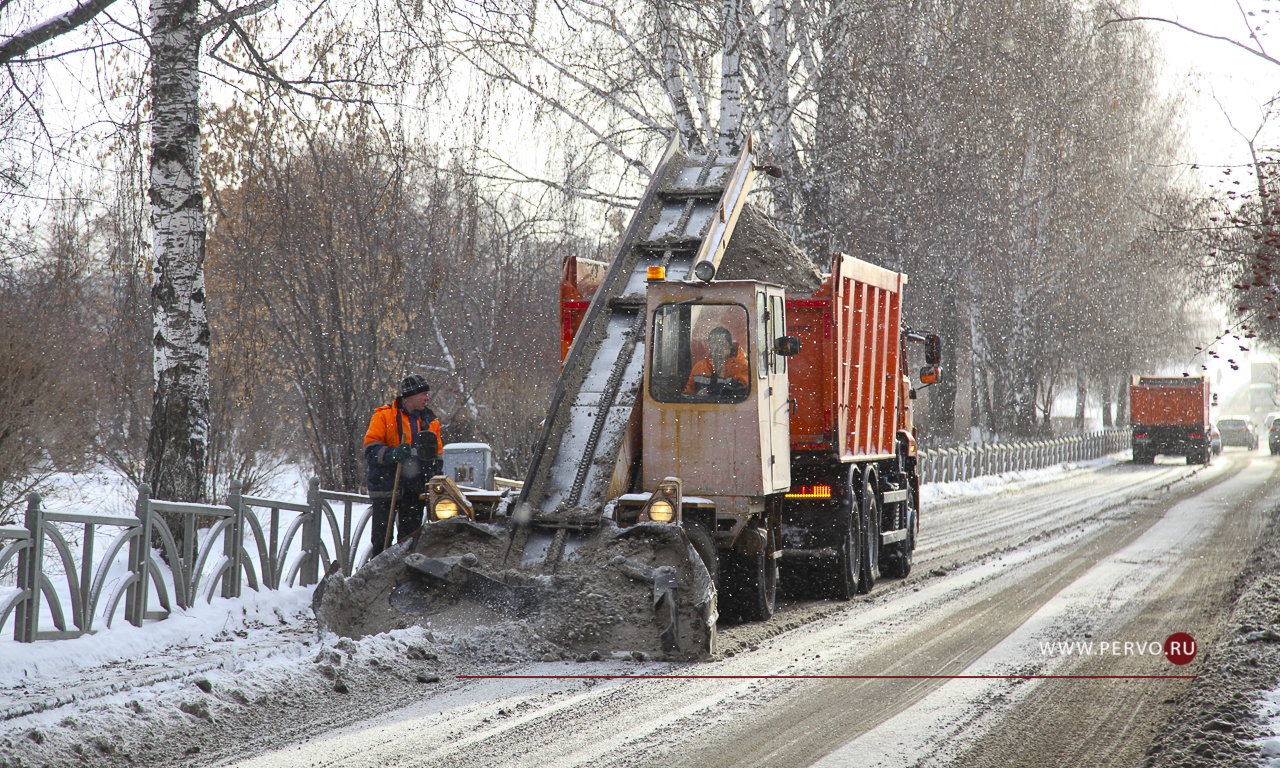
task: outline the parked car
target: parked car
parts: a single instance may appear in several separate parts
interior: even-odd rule
[[[1280,418],[1273,420],[1268,430],[1268,441],[1269,451],[1271,455],[1275,455],[1280,452]]]
[[[1210,447],[1212,455],[1221,455],[1222,449],[1222,444],[1221,435],[1218,429],[1217,425],[1211,425],[1210,432]]]
[[[1223,446],[1234,446],[1245,447],[1251,450],[1257,450],[1259,443],[1257,430],[1249,418],[1224,418],[1218,422],[1221,442]]]

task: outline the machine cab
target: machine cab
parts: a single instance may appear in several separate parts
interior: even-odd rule
[[[738,507],[791,487],[787,353],[795,354],[787,344],[776,341],[786,335],[784,290],[779,286],[747,280],[703,284],[657,281],[648,283],[647,300],[646,364],[643,399],[643,487],[651,490],[665,477],[680,477],[685,495],[715,497],[717,508]]]

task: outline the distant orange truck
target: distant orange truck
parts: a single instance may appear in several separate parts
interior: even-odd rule
[[[1188,464],[1209,464],[1211,459],[1210,440],[1210,386],[1208,378],[1202,376],[1173,378],[1140,376],[1132,376],[1130,384],[1130,421],[1133,429],[1132,450],[1134,464],[1152,464],[1157,455],[1184,455]]]

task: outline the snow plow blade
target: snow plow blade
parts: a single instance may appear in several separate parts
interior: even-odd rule
[[[312,604],[321,630],[353,638],[416,625],[451,634],[466,634],[483,625],[500,630],[504,624],[522,623],[541,639],[560,647],[566,654],[636,654],[685,660],[705,658],[715,652],[716,592],[705,565],[677,525],[645,523],[623,528],[601,518],[587,530],[525,528],[503,517],[489,524],[460,518],[428,523],[414,538],[387,549],[348,578],[333,572],[318,585]]]

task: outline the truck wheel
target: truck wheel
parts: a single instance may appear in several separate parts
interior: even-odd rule
[[[756,554],[744,555],[733,549],[721,550],[719,556],[720,572],[718,606],[722,616],[738,621],[757,621],[771,618],[775,608],[777,577],[777,563],[768,545],[762,545]],[[755,528],[743,531],[743,536],[758,536],[763,532]]]
[[[908,484],[908,498],[904,505],[906,513],[903,522],[908,532],[906,540],[883,547],[880,554],[881,573],[887,578],[906,578],[912,569],[912,554],[915,544],[915,531],[918,515],[918,501],[914,487]]]
[[[861,497],[859,503],[862,539],[861,548],[862,556],[859,571],[857,591],[861,594],[870,593],[874,588],[878,572],[880,544],[880,527],[881,511],[875,491],[876,476],[874,470],[868,468],[862,472],[861,487]]]
[[[838,525],[840,535],[836,561],[833,568],[827,574],[831,597],[840,600],[849,600],[857,593],[862,553],[857,497],[852,483],[846,483],[845,500],[840,507]]]

